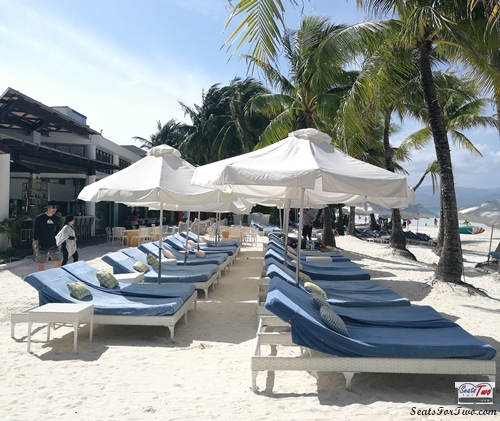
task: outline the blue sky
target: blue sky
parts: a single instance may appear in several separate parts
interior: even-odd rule
[[[68,106],[87,116],[87,123],[95,130],[102,130],[105,137],[119,144],[133,144],[132,136],[148,137],[155,131],[157,120],[165,122],[172,118],[187,122],[177,101],[191,106],[201,102],[202,91],[215,83],[228,84],[234,76],[247,76],[246,64],[236,56],[228,61],[230,54],[222,47],[231,30],[222,33],[229,14],[226,0],[94,0],[78,1],[56,0],[26,0],[22,1],[0,0],[2,19],[0,26],[0,92],[11,87],[49,106]],[[483,158],[474,158],[467,153],[453,148],[452,154],[456,184],[463,187],[500,187],[500,178],[491,176],[500,163],[500,141],[494,128],[467,133],[483,154]],[[355,23],[363,20],[364,14],[356,9],[354,0],[306,0],[302,8],[294,8],[285,0],[287,25],[293,28],[298,26],[301,13],[328,16],[337,23]],[[410,173],[409,184],[414,185],[435,155],[433,145],[414,154],[410,163],[404,165]],[[418,126],[408,122],[405,127],[392,141],[395,145]],[[238,53],[246,53],[247,49],[243,46]]]

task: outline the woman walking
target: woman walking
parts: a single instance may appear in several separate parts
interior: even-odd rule
[[[63,257],[62,266],[66,265],[70,257],[73,257],[73,262],[78,262],[78,255],[76,243],[76,233],[73,226],[75,221],[73,215],[70,214],[65,217],[65,223],[63,227],[56,237],[57,246],[61,246]]]

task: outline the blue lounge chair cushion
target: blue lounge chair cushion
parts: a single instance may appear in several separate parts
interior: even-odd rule
[[[301,261],[301,268],[300,270],[310,276],[313,281],[324,280],[336,281],[339,280],[345,281],[350,280],[369,280],[371,275],[353,262],[312,263]],[[272,256],[266,255],[264,262],[266,270],[272,264],[282,264],[284,259],[278,259]],[[290,259],[288,263],[290,269],[295,270]]]
[[[321,319],[327,327],[336,332],[344,336],[349,337],[349,333],[343,321],[328,304],[320,307],[320,313]]]
[[[319,286],[327,293],[329,302],[337,306],[352,307],[389,307],[410,306],[411,303],[409,299],[405,298],[383,285],[378,281],[329,281],[313,280]],[[281,264],[271,264],[267,269],[267,276],[271,278],[279,278],[293,286],[295,283],[295,272]],[[300,288],[305,288],[301,284]]]
[[[194,293],[196,287],[192,284],[182,283],[169,283],[159,284],[155,283],[145,284],[139,284],[121,281],[118,281],[118,287],[113,289],[109,289],[100,285],[95,274],[99,271],[84,261],[79,261],[74,263],[63,266],[62,268],[71,275],[91,288],[112,294],[136,298],[140,297],[153,298],[180,298],[185,301]]]
[[[394,325],[389,326],[354,322],[348,321],[339,314],[343,319],[350,334],[350,338],[341,335],[326,327],[321,319],[320,313],[311,303],[308,297],[304,300],[301,296],[308,295],[303,291],[285,283],[280,283],[283,288],[271,290],[268,294],[265,307],[284,321],[288,322],[291,326],[292,341],[297,345],[304,346],[325,353],[343,357],[421,358],[470,358],[484,360],[494,359],[496,353],[495,349],[490,345],[479,340],[451,321],[444,327],[439,325],[428,327],[423,326],[419,328]],[[398,312],[404,308],[390,309],[394,314],[393,318],[398,319]],[[381,308],[372,308],[375,313]]]
[[[203,258],[203,259],[196,256],[196,252],[188,252],[187,255],[186,265],[196,265],[215,264],[219,265],[225,262],[228,258],[228,254],[224,253],[210,254]],[[181,265],[184,266],[185,252],[183,251],[181,252],[173,248],[166,243],[162,243],[162,249],[171,253],[177,260],[177,265]],[[158,257],[158,241],[147,243],[143,243],[138,246],[139,250],[145,253],[150,253],[157,257]]]
[[[181,282],[185,283],[200,282],[206,282],[210,280],[214,274],[218,272],[218,266],[214,264],[208,264],[201,266],[162,265],[161,268],[161,282]],[[111,265],[114,273],[134,273],[136,269],[132,268],[139,259],[148,267],[149,271],[145,273],[144,282],[158,282],[158,268],[153,267],[146,264],[146,255],[135,248],[129,248],[119,252],[109,253],[103,256],[102,260]]]
[[[107,291],[104,291],[101,286],[100,289],[89,287],[93,295],[84,298],[83,301],[92,303],[94,306],[94,312],[100,314],[115,314],[135,316],[151,316],[172,315],[183,305],[184,301],[181,297],[174,297],[170,298],[160,297],[126,296]],[[62,268],[55,268],[48,270],[34,273],[26,277],[25,281],[36,289],[39,294],[39,304],[42,305],[49,303],[69,303],[73,302],[80,303],[82,302],[72,297],[66,285],[78,281],[78,280]]]
[[[103,270],[96,273],[96,277],[98,280],[100,285],[106,288],[111,289],[115,288],[119,286],[119,284],[116,278],[109,272]]]
[[[77,282],[71,282],[66,285],[71,295],[72,296],[77,299],[80,300],[88,296],[92,296],[91,292],[89,290],[85,285],[80,282],[76,281]]]

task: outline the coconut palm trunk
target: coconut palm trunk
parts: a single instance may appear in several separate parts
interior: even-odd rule
[[[443,246],[435,274],[438,279],[454,283],[459,282],[461,278],[463,262],[459,231],[456,197],[450,147],[438,100],[436,88],[434,84],[430,56],[433,42],[426,40],[416,45],[419,51],[419,69],[429,121],[434,140],[436,155],[439,168],[440,179],[442,215],[441,224],[443,228]]]

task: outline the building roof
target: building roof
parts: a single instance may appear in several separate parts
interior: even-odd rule
[[[4,133],[0,133],[0,152],[11,154],[11,172],[23,172],[40,173],[44,172],[59,173],[93,174],[97,171],[103,171],[119,169],[116,165],[65,152],[23,139],[27,133],[38,132],[46,136],[52,133],[65,133],[78,135],[89,139],[91,135],[100,134],[87,126],[9,87],[0,98],[0,129],[9,129]],[[19,138],[15,134],[18,130],[20,134]]]
[[[41,103],[9,87],[0,98],[0,128],[39,132],[43,135],[47,135],[54,132],[73,133],[87,138],[92,134],[100,134],[88,126],[80,123],[56,110]]]

